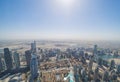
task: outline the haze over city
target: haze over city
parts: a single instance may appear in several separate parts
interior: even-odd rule
[[[120,82],[120,0],[0,0],[0,82]]]
[[[120,35],[119,37],[120,29],[120,1],[118,0],[69,0],[33,0],[0,0],[0,39],[3,40],[14,39],[12,40],[19,39],[64,39],[83,40],[109,40],[120,41]]]

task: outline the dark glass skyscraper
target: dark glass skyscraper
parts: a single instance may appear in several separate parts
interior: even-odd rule
[[[29,50],[28,50],[24,52],[26,53],[25,54],[27,65],[29,68],[30,66],[31,55],[31,51]]]
[[[2,67],[2,61],[0,56],[0,74],[3,68]]]
[[[32,53],[36,53],[36,41],[33,42],[35,43],[31,43],[31,49]]]
[[[31,77],[33,79],[37,78],[38,74],[38,63],[36,54],[32,54],[31,61],[30,60],[30,65]]]
[[[18,68],[20,67],[20,62],[19,53],[15,52],[14,53],[14,57],[15,67]]]
[[[7,69],[7,70],[11,70],[13,66],[12,65],[12,58],[11,54],[9,50],[9,48],[4,48],[4,57]]]
[[[94,49],[93,54],[96,55],[97,55],[97,45],[94,45]]]

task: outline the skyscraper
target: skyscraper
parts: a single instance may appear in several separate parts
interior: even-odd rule
[[[109,77],[109,72],[106,70],[104,73],[103,78],[103,82],[108,82],[110,78]]]
[[[94,45],[94,49],[93,54],[96,55],[97,55],[97,45]]]
[[[6,64],[7,70],[11,70],[13,66],[12,65],[12,58],[11,54],[9,50],[9,48],[4,48],[4,56]]]
[[[37,56],[34,54],[33,53],[31,59],[30,63],[30,67],[31,75],[31,79],[33,79],[37,78],[38,74],[38,65]]]
[[[33,42],[35,43],[31,43],[31,50],[34,54],[36,51],[36,41]]]
[[[20,67],[20,63],[19,54],[20,53],[14,52],[14,56],[12,57],[14,57],[15,67],[18,68]]]
[[[2,65],[2,69],[3,71],[7,69],[5,61],[6,60],[2,58],[1,61]]]
[[[0,56],[0,74],[3,68],[2,67],[2,61]]]
[[[97,79],[99,79],[99,67],[96,67],[94,73],[94,78],[95,82],[96,82]]]
[[[88,70],[89,72],[92,71],[93,61],[93,56],[91,56],[88,67]]]
[[[30,66],[31,55],[31,51],[30,50],[26,50],[28,51],[25,51],[25,55],[27,64],[27,67],[31,67]]]

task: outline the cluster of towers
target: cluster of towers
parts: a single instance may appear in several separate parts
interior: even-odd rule
[[[20,67],[20,60],[19,53],[16,52],[18,51],[14,51],[13,53],[8,49],[10,48],[4,48],[4,53],[2,58],[0,56],[0,72],[2,72],[2,69],[7,70],[8,72],[12,72],[10,71],[14,69],[19,69]],[[30,69],[31,77],[31,79],[33,79],[37,78],[38,74],[38,61],[36,49],[36,44],[35,40],[32,44],[31,42],[31,49],[26,51],[25,52],[26,64],[27,62],[27,68]],[[3,68],[3,61],[2,63],[3,60],[2,60],[4,57],[4,63],[5,65],[4,64],[5,68]]]
[[[4,69],[4,70],[8,70],[9,71],[12,70],[13,68],[19,68],[20,67],[20,58],[19,58],[19,53],[16,52],[16,51],[13,53],[13,55],[12,55],[12,52],[9,50],[9,48],[4,48],[4,61],[2,60],[2,58],[0,58],[0,70]],[[4,62],[6,62],[4,63]],[[14,63],[13,63],[14,62]]]
[[[38,61],[37,57],[36,53],[37,55],[36,48],[36,42],[34,40],[34,43],[31,43],[31,50],[29,50],[25,51],[25,55],[27,64],[27,67],[30,68],[31,76],[30,81],[31,81],[37,78],[38,74]]]

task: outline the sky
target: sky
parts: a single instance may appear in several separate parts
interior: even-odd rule
[[[120,0],[0,0],[0,39],[64,39],[83,40],[116,40],[120,41]]]

